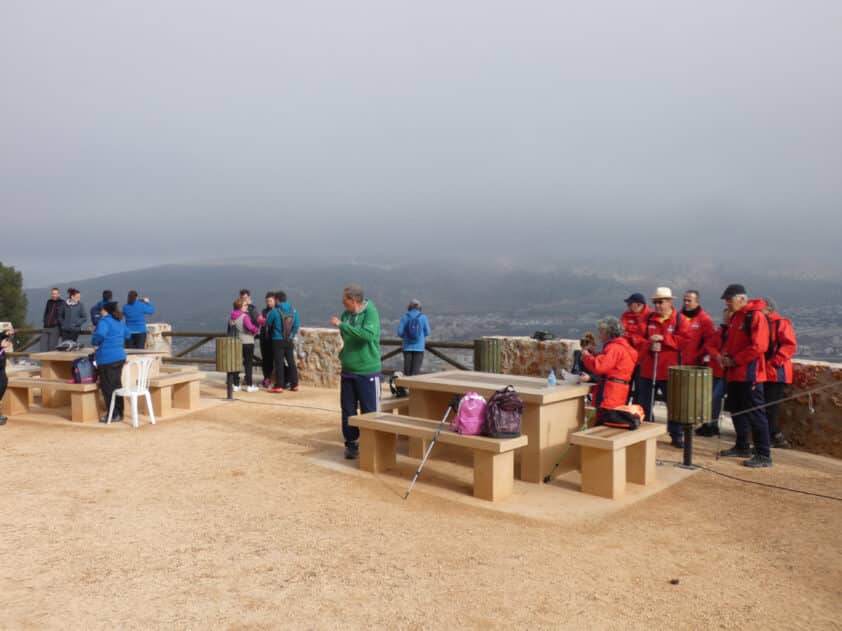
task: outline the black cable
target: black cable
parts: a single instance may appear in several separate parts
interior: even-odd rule
[[[785,487],[757,481],[749,480],[715,470],[705,466],[696,464],[694,466],[702,470],[730,479],[742,482],[748,484],[752,484],[769,488],[807,495],[837,501],[842,501],[842,497],[831,496],[802,490]],[[659,459],[655,462],[659,464],[674,464],[679,465],[683,463],[670,460],[663,460]]]

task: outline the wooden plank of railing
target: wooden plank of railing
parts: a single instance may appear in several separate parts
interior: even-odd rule
[[[440,352],[434,348],[428,346],[426,349],[428,351],[432,354],[446,362],[461,370],[471,370],[456,360],[453,359]]]
[[[201,340],[193,344],[187,348],[177,353],[174,357],[183,357],[189,353],[203,345],[208,342],[212,339],[218,336],[210,335],[205,335]]]
[[[202,364],[215,365],[216,361],[214,358],[205,358],[183,357],[177,357],[165,356],[161,358],[163,362],[167,363],[184,364]]]
[[[402,348],[398,348],[385,354],[381,356],[381,362],[396,356],[402,352]]]

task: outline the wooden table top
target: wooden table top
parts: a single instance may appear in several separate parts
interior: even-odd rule
[[[452,370],[398,378],[397,385],[410,389],[410,396],[413,389],[420,390],[445,392],[462,394],[470,390],[487,397],[491,396],[494,392],[509,385],[513,386],[524,402],[542,405],[584,396],[588,393],[590,385],[565,385],[549,386],[544,378],[469,371]]]
[[[71,362],[75,359],[81,357],[85,357],[94,352],[94,347],[89,347],[78,350],[72,351],[50,351],[34,353],[30,354],[30,359],[37,361],[66,361]],[[147,355],[157,357],[162,357],[167,355],[167,353],[142,349],[126,349],[126,354],[130,357],[134,355]]]

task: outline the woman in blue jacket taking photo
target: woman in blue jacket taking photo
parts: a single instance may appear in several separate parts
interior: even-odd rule
[[[127,327],[121,320],[122,315],[116,302],[110,302],[103,305],[101,311],[102,316],[99,320],[92,336],[91,341],[95,348],[95,356],[101,391],[105,402],[106,410],[108,410],[113,392],[122,387],[122,371],[126,358],[124,346],[131,336]],[[119,421],[123,419],[123,397],[116,397],[112,421]],[[99,422],[107,423],[107,412]]]
[[[144,297],[138,301],[138,292],[133,290],[128,293],[127,302],[123,309],[126,325],[131,335],[130,341],[127,345],[128,348],[145,349],[146,331],[146,315],[151,315],[155,313],[155,309],[148,297]]]
[[[424,355],[425,345],[425,338],[430,335],[430,324],[425,314],[421,313],[422,306],[419,300],[413,298],[410,302],[397,327],[397,335],[403,339],[402,347],[404,359],[404,375],[409,376],[415,375],[420,373]]]

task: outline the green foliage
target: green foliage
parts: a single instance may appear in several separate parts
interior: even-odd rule
[[[26,319],[28,301],[23,289],[23,282],[21,272],[16,271],[14,267],[8,267],[0,263],[0,321],[10,321],[15,329],[29,328]],[[24,340],[19,336],[15,336],[16,346]]]

